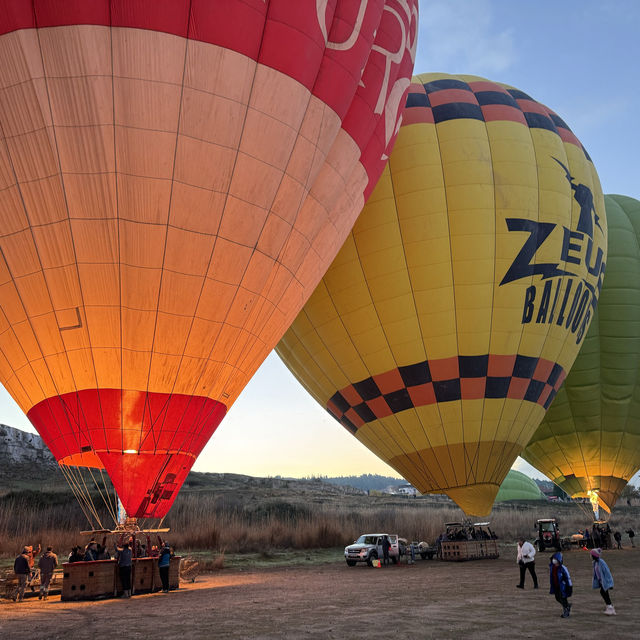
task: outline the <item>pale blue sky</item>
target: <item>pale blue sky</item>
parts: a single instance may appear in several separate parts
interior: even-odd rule
[[[619,193],[640,199],[639,163],[640,131],[636,119],[640,104],[640,38],[640,0],[420,0],[420,31],[415,73],[435,71],[472,74],[513,85],[559,113],[580,139],[594,161],[605,193]],[[345,475],[367,473],[397,474],[368,451],[312,400],[273,353],[258,371],[218,429],[195,465],[196,470],[271,476]],[[0,422],[33,431],[28,421],[6,393],[0,389]],[[523,462],[517,468],[541,477]]]

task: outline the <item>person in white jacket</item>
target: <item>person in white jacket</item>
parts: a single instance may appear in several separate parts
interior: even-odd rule
[[[516,588],[524,589],[525,574],[527,570],[530,572],[534,585],[534,589],[538,589],[538,582],[535,570],[535,549],[533,545],[521,537],[519,540],[517,550],[517,560],[520,571],[520,581]]]

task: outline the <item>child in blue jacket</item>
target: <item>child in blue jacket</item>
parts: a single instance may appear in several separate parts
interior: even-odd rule
[[[568,602],[568,598],[572,595],[572,583],[568,569],[564,566],[562,553],[556,552],[553,556],[549,566],[550,572],[550,593],[555,595],[556,600],[563,606],[563,612],[560,617],[568,618],[570,614],[570,610],[572,605]]]
[[[612,604],[610,596],[608,592],[614,585],[612,574],[608,566],[601,557],[601,548],[595,548],[590,551],[593,562],[593,581],[592,585],[594,589],[600,589],[600,593],[606,605],[606,607],[603,613],[607,615],[616,615],[615,609]]]

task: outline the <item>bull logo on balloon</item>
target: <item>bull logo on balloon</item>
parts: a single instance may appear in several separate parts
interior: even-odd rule
[[[553,158],[564,171],[580,211],[576,229],[552,223],[524,218],[506,218],[506,224],[510,232],[524,232],[529,234],[516,257],[500,283],[501,286],[525,278],[541,275],[541,283],[530,285],[525,292],[522,316],[522,324],[534,322],[538,324],[554,323],[576,334],[576,343],[581,343],[596,307],[604,276],[605,268],[603,243],[604,235],[598,214],[595,208],[593,193],[587,184],[577,184],[567,168],[561,161]],[[554,233],[562,236],[558,259],[554,262],[537,262],[536,257],[542,246]],[[586,268],[586,274],[583,278],[576,271],[582,267]],[[594,227],[598,230],[600,236],[594,239]]]

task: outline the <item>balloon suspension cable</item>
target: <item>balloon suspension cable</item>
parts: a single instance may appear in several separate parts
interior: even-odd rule
[[[117,495],[114,489],[114,494],[112,497],[109,487],[111,483],[108,478],[108,475],[105,479],[105,475],[103,469],[99,469],[101,482],[104,489],[104,495],[103,500],[105,503],[114,522],[116,522],[117,516]]]
[[[66,480],[90,525],[95,528],[104,528],[97,510],[94,504],[89,491],[79,469],[74,469],[64,464],[58,464]],[[76,473],[77,477],[74,477],[74,470]]]
[[[101,483],[95,478],[91,468],[87,468],[92,481],[100,496],[105,507],[109,513],[110,517],[116,522],[116,513],[110,501],[110,495],[101,469],[100,472],[100,477]]]
[[[91,526],[95,527],[95,523],[92,519],[89,512],[84,503],[84,499],[81,493],[77,487],[71,471],[67,466],[59,463],[59,467],[68,485],[77,501],[87,520]]]
[[[594,520],[599,520],[599,509],[598,494],[598,490],[589,490],[587,493],[592,506],[594,516]]]
[[[104,507],[113,523],[109,529],[114,528],[116,529],[127,520],[127,516],[114,488],[108,477],[102,469],[94,469],[87,467],[73,467],[61,463],[59,466],[69,486],[92,530],[98,531],[107,530],[102,521],[100,512]],[[96,491],[100,499],[94,502]],[[133,518],[133,529],[138,528]]]

